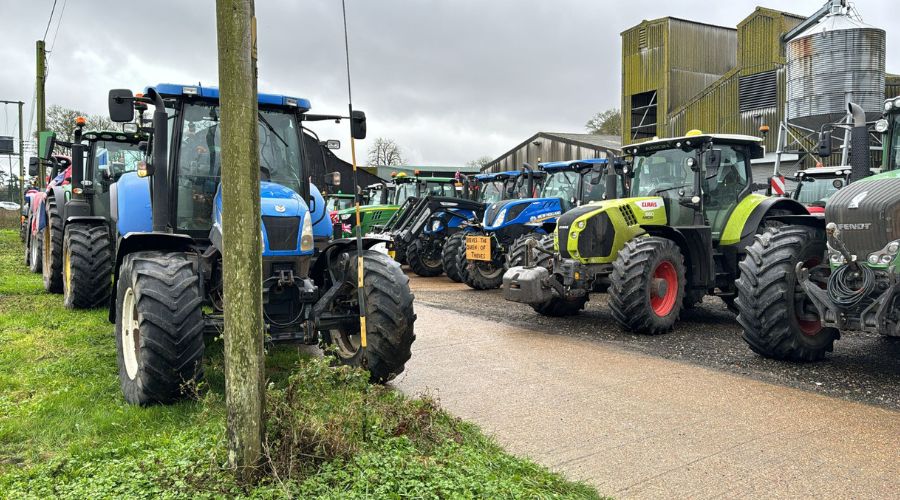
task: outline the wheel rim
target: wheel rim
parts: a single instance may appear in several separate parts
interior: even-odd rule
[[[339,329],[331,329],[331,336],[336,348],[338,356],[344,359],[348,359],[354,357],[359,351],[361,344],[361,337],[358,332],[353,334],[349,334]]]
[[[31,261],[31,265],[37,267],[37,262],[41,252],[37,245],[36,238],[32,237],[30,243]]]
[[[140,346],[140,334],[138,313],[134,293],[132,288],[128,288],[124,295],[122,310],[122,326],[121,331],[124,362],[127,374],[130,379],[134,380],[138,371],[138,353]]]
[[[650,291],[650,304],[653,311],[657,316],[664,317],[671,313],[674,307],[677,295],[678,282],[678,278],[676,270],[673,264],[667,260],[659,263],[654,271],[652,280],[653,282]],[[659,291],[664,287],[663,294]]]
[[[806,319],[800,315],[807,309],[808,300],[801,286],[797,282],[795,289],[794,315],[801,332],[806,336],[813,337],[822,331],[823,328],[820,319]],[[814,268],[820,264],[819,258],[811,258],[804,262],[804,267],[808,269]]]
[[[70,252],[67,248],[64,254],[63,264],[64,272],[64,291],[66,296],[68,296],[70,292],[71,282],[71,271]]]
[[[497,277],[503,274],[504,270],[503,266],[498,266],[492,263],[476,263],[475,266],[483,277],[488,279],[492,279]]]

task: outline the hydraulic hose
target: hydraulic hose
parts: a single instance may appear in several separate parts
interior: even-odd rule
[[[833,272],[829,278],[827,286],[827,291],[833,303],[843,310],[853,309],[861,303],[863,299],[869,295],[874,289],[876,284],[876,277],[873,270],[867,266],[860,266],[844,265]],[[850,273],[859,271],[862,284],[857,289],[849,284]]]

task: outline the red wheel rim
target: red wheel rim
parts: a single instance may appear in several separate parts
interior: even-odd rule
[[[794,314],[801,332],[807,336],[816,336],[822,329],[822,325],[820,320],[816,320],[802,319],[798,310],[798,306],[802,307],[803,303],[794,303]],[[811,258],[804,262],[804,267],[808,269],[818,266],[821,260],[817,258]]]
[[[656,290],[657,286],[652,286],[650,290],[650,305],[656,315],[660,317],[664,317],[671,313],[675,305],[678,288],[678,277],[674,265],[668,261],[664,261],[659,263],[654,271],[653,276],[654,283],[657,279],[665,284],[665,293],[660,297]]]

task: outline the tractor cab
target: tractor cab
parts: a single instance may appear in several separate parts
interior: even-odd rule
[[[355,197],[353,194],[338,192],[336,193],[330,193],[326,195],[326,210],[329,214],[332,212],[337,212],[341,210],[350,209],[354,208],[355,204]]]
[[[482,203],[488,204],[512,197],[515,193],[515,185],[516,181],[520,175],[522,171],[504,171],[506,172],[485,173],[472,176],[470,184],[471,184],[472,198]]]
[[[800,170],[795,174],[796,186],[790,197],[807,206],[808,211],[814,215],[824,216],[826,201],[839,190],[849,183],[850,167],[843,167],[819,167]]]
[[[617,198],[622,196],[624,186],[612,178],[612,183],[616,191],[607,197],[607,192],[610,188],[607,176],[608,159],[587,159],[580,160],[543,163],[538,166],[545,172],[547,176],[541,189],[539,198],[556,198],[560,200],[561,211],[564,212],[587,203],[598,202],[608,198]]]

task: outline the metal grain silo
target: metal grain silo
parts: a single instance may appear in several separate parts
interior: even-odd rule
[[[794,126],[817,130],[824,124],[842,120],[847,115],[847,102],[855,102],[865,110],[869,119],[876,119],[882,111],[885,87],[885,31],[868,25],[848,15],[845,8],[836,8],[820,22],[788,41],[786,47],[787,69],[786,95],[787,101],[787,119]]]

